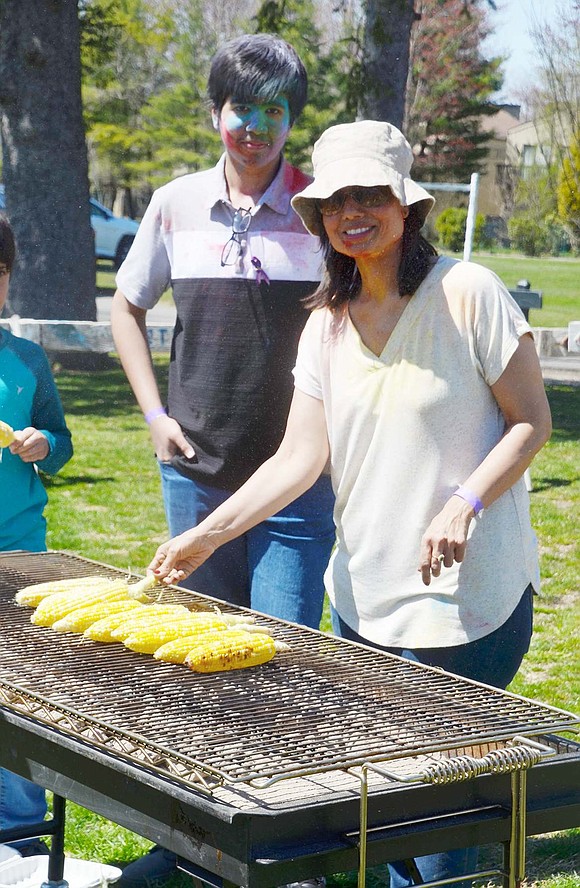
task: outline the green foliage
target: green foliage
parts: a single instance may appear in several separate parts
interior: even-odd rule
[[[454,252],[461,252],[464,246],[467,218],[467,209],[449,207],[444,210],[435,221],[435,228],[440,242],[443,247]],[[473,238],[473,248],[481,248],[487,245],[487,239],[485,231],[485,218],[480,212],[476,216]]]
[[[547,226],[542,220],[536,218],[529,214],[521,214],[512,216],[508,223],[508,230],[511,242],[513,247],[527,256],[537,256],[549,252],[550,244],[550,238]]]
[[[417,24],[412,47],[411,68],[408,86],[406,134],[415,150],[415,176],[424,181],[469,181],[470,174],[481,170],[487,151],[488,134],[481,130],[481,117],[497,112],[497,107],[490,102],[492,94],[501,87],[500,59],[485,59],[479,47],[487,34],[483,12],[475,5],[467,6],[463,0],[423,0],[421,21]]]
[[[575,136],[570,147],[570,155],[564,158],[559,178],[557,197],[559,218],[565,226],[570,235],[575,252],[580,252],[580,130]]]
[[[514,248],[528,256],[536,256],[546,253],[557,255],[569,245],[558,219],[557,196],[552,184],[556,180],[553,168],[536,166],[525,170],[525,176],[519,180],[516,189],[513,215],[508,223],[508,232]]]
[[[146,185],[150,189],[178,174],[210,165],[221,154],[219,139],[210,126],[205,90],[209,59],[215,47],[215,41],[204,26],[202,0],[189,0],[183,3],[169,0],[161,4],[153,0],[91,0],[97,10],[106,9],[110,26],[119,36],[111,52],[102,54],[99,65],[86,67],[83,85],[84,102],[89,144],[93,157],[91,168],[93,182],[97,188],[129,188]]]

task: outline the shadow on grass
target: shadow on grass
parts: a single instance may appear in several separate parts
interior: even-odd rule
[[[93,371],[60,369],[55,375],[65,414],[71,416],[97,415],[102,418],[122,415],[127,416],[133,413],[138,413],[135,397],[120,365],[110,369]],[[157,378],[161,392],[166,391],[168,362],[161,359],[155,361]]]
[[[46,489],[52,488],[55,489],[62,488],[66,488],[77,485],[92,485],[104,483],[111,483],[115,481],[115,478],[108,476],[92,477],[87,475],[79,476],[74,476],[66,475],[66,470],[62,469],[62,475],[51,476],[43,475],[43,483]]]
[[[576,440],[580,438],[580,388],[573,386],[558,386],[554,385],[545,387],[552,414],[553,428],[552,439],[558,441]]]
[[[574,484],[579,479],[577,478],[568,479],[545,477],[538,480],[537,478],[534,482],[533,489],[534,492],[540,492],[554,488],[567,487]]]

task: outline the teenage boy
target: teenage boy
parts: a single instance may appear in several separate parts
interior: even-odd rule
[[[153,196],[129,254],[118,273],[112,313],[112,330],[119,356],[149,428],[160,467],[165,509],[171,537],[195,526],[231,494],[276,450],[284,431],[293,389],[293,372],[299,336],[308,316],[302,300],[314,291],[320,278],[321,257],[317,240],[308,234],[289,201],[311,179],[287,162],[282,153],[291,128],[306,102],[308,76],[294,48],[276,36],[260,34],[239,37],[226,43],[212,59],[208,87],[213,124],[220,134],[225,151],[215,168],[181,177],[160,188]],[[192,580],[191,589],[318,629],[324,596],[323,577],[334,544],[333,499],[329,476],[323,474],[314,487],[287,508],[209,558]],[[154,373],[146,332],[146,314],[171,285],[178,314],[172,344],[167,408],[163,404]],[[175,855],[157,846],[149,854],[125,868],[120,884],[124,888],[158,884],[175,871]]]
[[[181,177],[155,191],[128,256],[118,273],[111,325],[119,356],[150,430],[160,467],[165,508],[171,537],[193,527],[235,490],[275,451],[283,435],[292,393],[292,373],[298,340],[307,316],[302,300],[315,289],[321,272],[318,242],[308,234],[290,204],[291,197],[311,180],[283,158],[282,152],[292,125],[306,102],[307,78],[303,64],[293,48],[278,37],[258,33],[226,42],[212,60],[208,88],[213,122],[226,150],[215,168]],[[196,573],[191,588],[268,614],[318,628],[323,602],[323,576],[335,537],[332,519],[333,497],[328,475],[323,475],[312,489],[291,506],[211,557]],[[163,405],[151,361],[146,332],[146,314],[171,285],[177,312],[172,345],[167,408]]]

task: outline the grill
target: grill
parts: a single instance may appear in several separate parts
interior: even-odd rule
[[[203,676],[114,645],[95,644],[30,624],[30,609],[16,607],[13,598],[17,589],[34,582],[93,573],[116,577],[123,573],[106,565],[61,552],[0,554],[0,764],[35,780],[43,786],[176,851],[188,869],[217,884],[223,879],[252,888],[261,888],[313,875],[356,868],[359,854],[363,863],[375,864],[407,856],[492,841],[521,844],[526,822],[523,809],[527,790],[527,832],[566,828],[580,822],[579,780],[580,746],[553,734],[579,723],[578,716],[302,627],[256,614],[256,620],[290,647],[268,664],[252,669]],[[164,593],[164,599],[186,603],[193,609],[235,609],[208,597],[175,588]]]

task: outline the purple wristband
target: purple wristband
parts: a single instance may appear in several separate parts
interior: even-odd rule
[[[478,516],[484,508],[482,501],[470,490],[462,486],[461,486],[453,493],[462,499],[472,506],[475,516]]]
[[[157,407],[150,410],[144,414],[144,418],[147,424],[149,425],[157,418],[164,415],[167,415],[167,410],[163,407]]]

